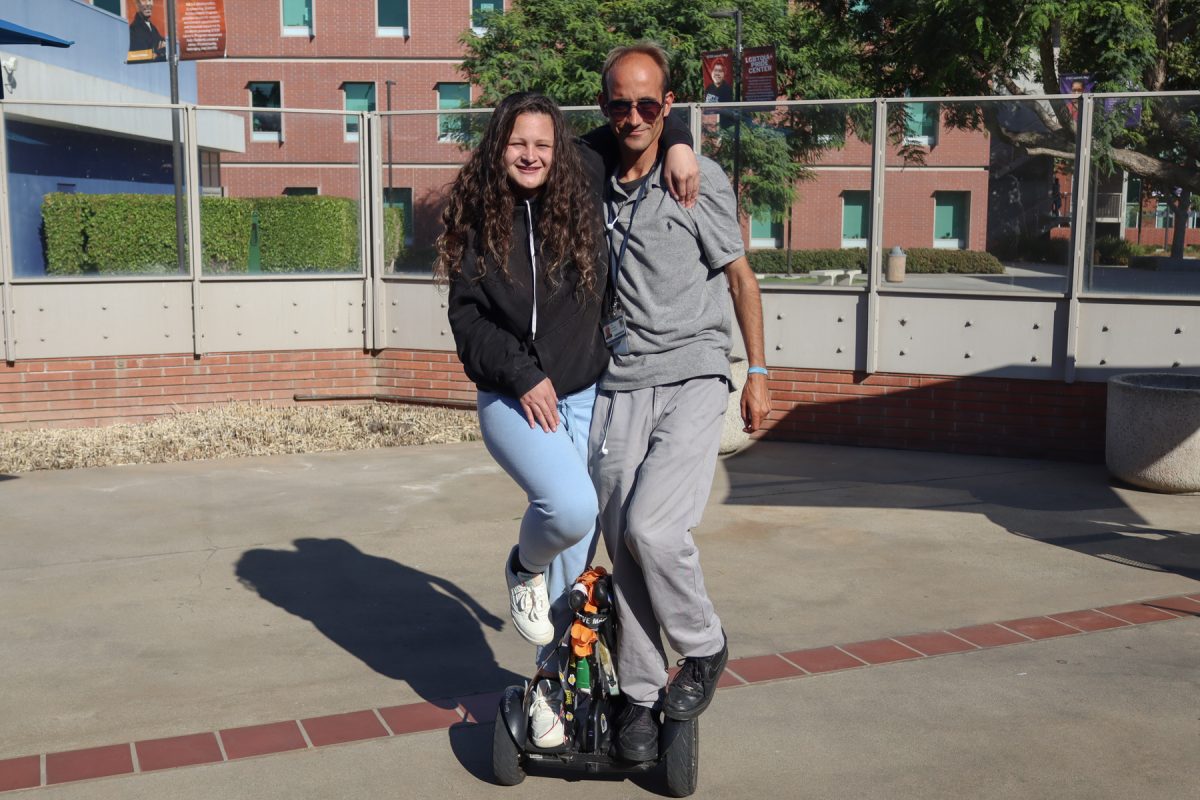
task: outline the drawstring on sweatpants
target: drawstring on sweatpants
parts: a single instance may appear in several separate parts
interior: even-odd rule
[[[618,392],[612,392],[610,400],[609,407],[607,411],[600,450],[601,455],[608,455],[609,453],[606,445],[609,428],[611,422],[616,399]]]

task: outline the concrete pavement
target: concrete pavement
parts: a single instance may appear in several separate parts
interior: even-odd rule
[[[777,663],[772,655],[1200,593],[1200,496],[1169,497],[1113,486],[1100,466],[880,450],[760,443],[722,464],[704,522],[696,532],[709,585],[749,684],[723,690],[703,723],[700,797],[963,797],[1191,798],[1200,782],[1200,623],[1188,612],[1163,613],[1163,621],[931,657],[774,681],[749,673]],[[501,688],[529,670],[530,650],[508,627],[500,563],[514,539],[523,499],[478,444],[25,474],[0,482],[0,674],[5,675],[0,732],[0,769],[57,764],[46,754],[403,705],[454,715],[458,697]],[[519,793],[487,784],[491,726],[466,725],[313,748],[307,722],[300,751],[27,790],[48,797],[321,797],[403,791],[410,796],[499,797]],[[653,783],[603,781],[593,789],[613,797],[653,796]],[[530,777],[532,788],[578,790],[546,777]]]

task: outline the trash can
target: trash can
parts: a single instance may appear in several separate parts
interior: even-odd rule
[[[887,257],[885,275],[887,282],[903,282],[905,277],[906,263],[906,253],[897,245],[892,248]]]

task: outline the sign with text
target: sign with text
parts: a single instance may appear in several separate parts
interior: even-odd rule
[[[175,0],[179,54],[181,60],[220,58],[225,55],[226,37],[224,0]],[[130,9],[127,63],[150,63],[167,61],[167,41],[162,32],[168,30],[167,23],[166,0],[132,0],[128,5]]]
[[[742,60],[742,96],[745,101],[756,102],[774,102],[778,96],[776,74],[776,48],[772,45],[744,49]]]

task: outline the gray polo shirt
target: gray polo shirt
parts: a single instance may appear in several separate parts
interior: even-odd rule
[[[700,156],[701,187],[698,202],[689,210],[677,203],[663,186],[661,162],[648,175],[645,194],[630,228],[630,218],[638,191],[627,194],[612,175],[605,213],[612,226],[610,245],[618,254],[623,237],[629,232],[627,251],[616,288],[626,314],[630,355],[615,355],[599,387],[610,390],[630,390],[672,383],[709,374],[730,379],[728,358],[732,343],[733,310],[724,267],[745,253],[731,184],[721,168],[709,158]]]

